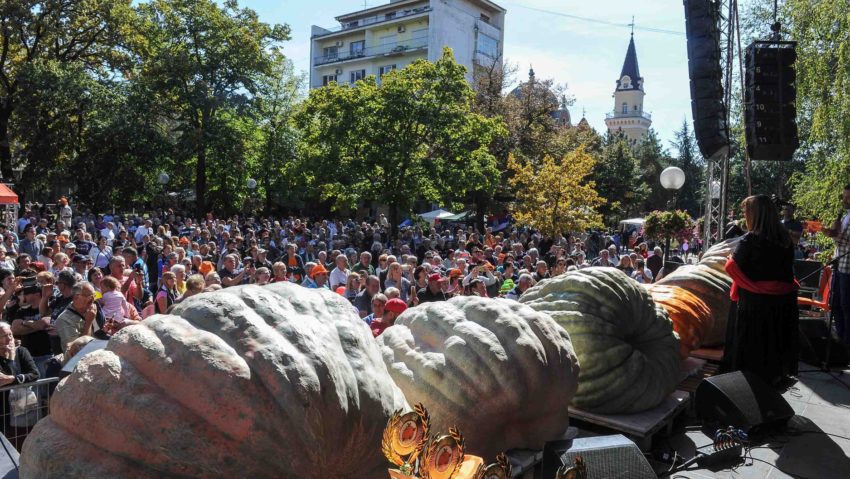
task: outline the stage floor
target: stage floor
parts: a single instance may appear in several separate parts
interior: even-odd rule
[[[749,479],[802,478],[821,479],[850,477],[850,369],[834,378],[824,373],[801,373],[798,382],[790,387],[783,395],[797,414],[789,424],[789,428],[804,432],[778,435],[750,450],[752,459],[748,457],[744,463],[734,468],[715,471],[699,469],[672,474],[671,478],[744,478]],[[699,430],[688,430],[670,437],[670,445],[686,458],[693,457],[694,449],[711,443],[710,439]],[[800,370],[812,370],[812,366],[800,363]]]

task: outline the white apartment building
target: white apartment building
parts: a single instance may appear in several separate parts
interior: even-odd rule
[[[506,10],[489,0],[392,0],[387,4],[335,17],[340,26],[329,28],[313,26],[311,34],[310,88],[317,88],[334,81],[341,83],[353,83],[369,75],[380,76],[390,70],[404,67],[417,59],[438,60],[445,45],[452,48],[457,62],[467,68],[467,78],[471,79],[475,65],[486,65],[501,57],[504,37],[503,29]]]

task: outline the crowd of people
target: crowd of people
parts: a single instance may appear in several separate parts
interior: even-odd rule
[[[53,215],[28,209],[15,224],[0,224],[0,315],[0,346],[10,349],[0,361],[0,386],[56,375],[57,360],[78,337],[106,337],[155,313],[165,313],[175,304],[198,293],[247,284],[293,283],[308,288],[325,288],[344,297],[377,337],[408,307],[461,295],[517,299],[536,282],[590,266],[616,267],[637,282],[652,283],[665,275],[662,247],[643,240],[639,232],[615,233],[588,232],[569,236],[545,237],[533,230],[512,226],[496,231],[477,232],[473,227],[424,224],[402,228],[393,238],[387,218],[381,215],[369,221],[290,218],[216,217],[208,215],[200,220],[170,211],[138,215],[73,214],[66,203]],[[700,242],[693,240],[693,248],[680,248],[682,254],[698,255]],[[684,262],[676,255],[670,265]]]
[[[47,375],[47,362],[79,336],[107,336],[152,314],[167,312],[172,305],[200,292],[246,284],[265,284],[286,281],[308,288],[326,288],[345,297],[377,335],[405,308],[425,302],[444,300],[457,295],[516,298],[541,279],[593,265],[617,267],[639,282],[650,283],[662,272],[661,249],[632,238],[633,249],[622,246],[619,236],[595,233],[547,238],[531,230],[510,227],[498,232],[477,232],[472,227],[423,225],[402,228],[394,238],[390,237],[390,226],[383,214],[371,221],[313,220],[298,218],[216,218],[211,215],[199,220],[169,211],[136,216],[73,214],[66,202],[56,214],[40,214],[34,210],[25,211],[15,224],[0,224],[3,243],[0,247],[0,311],[13,334],[30,353],[41,377]]]

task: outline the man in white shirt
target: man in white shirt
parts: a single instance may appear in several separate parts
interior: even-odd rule
[[[346,256],[343,254],[339,254],[335,259],[336,267],[330,272],[329,285],[331,290],[335,291],[338,286],[347,286],[347,279],[350,272],[348,268],[348,262]]]
[[[134,238],[136,243],[142,243],[142,238],[146,235],[151,235],[152,223],[150,220],[146,220],[143,225],[137,228],[134,234]]]
[[[104,228],[100,230],[100,236],[106,238],[108,246],[109,244],[110,246],[115,238],[114,225],[112,222],[108,222]]]

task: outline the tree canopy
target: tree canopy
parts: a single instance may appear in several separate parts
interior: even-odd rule
[[[350,208],[364,202],[377,201],[390,206],[390,222],[396,228],[399,213],[408,213],[417,199],[439,202],[450,207],[468,192],[491,189],[499,174],[495,158],[489,150],[492,139],[503,133],[504,128],[500,121],[472,112],[473,91],[465,79],[465,68],[454,61],[451,50],[447,48],[435,63],[419,60],[403,69],[389,72],[379,79],[371,76],[357,82],[354,87],[336,84],[313,90],[294,117],[302,135],[300,154],[301,168],[310,185],[318,189],[323,200],[331,200],[336,208]]]
[[[596,209],[606,202],[596,191],[595,184],[589,177],[596,164],[595,158],[581,145],[558,161],[547,155],[537,164],[527,160],[523,161],[511,154],[507,164],[513,175],[510,181],[516,192],[516,200],[512,210],[514,218],[518,223],[530,226],[551,237],[568,233],[602,226],[602,218]]]

